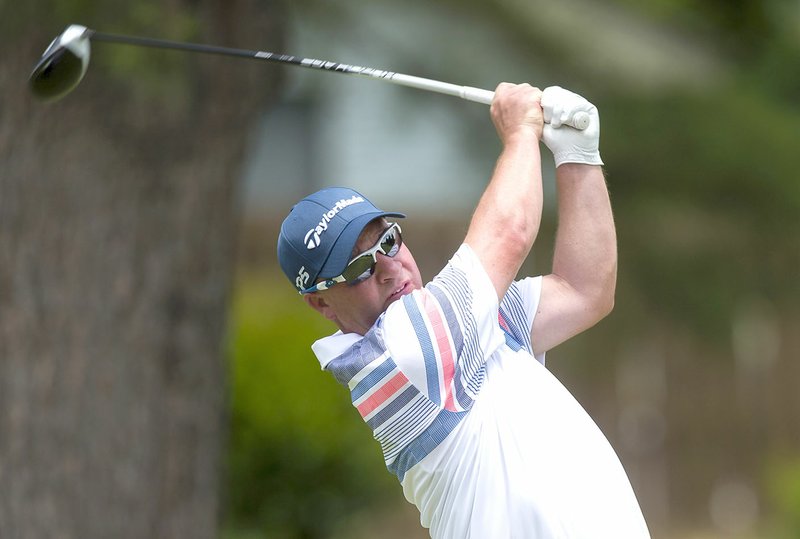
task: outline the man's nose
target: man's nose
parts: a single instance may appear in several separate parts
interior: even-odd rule
[[[381,253],[377,253],[377,261],[375,271],[375,275],[381,282],[395,278],[399,273],[402,267],[401,262],[395,257],[390,257]]]

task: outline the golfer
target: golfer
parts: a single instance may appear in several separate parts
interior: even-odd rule
[[[503,147],[492,176],[476,207],[464,241],[435,278],[425,285],[397,220],[404,214],[380,210],[361,194],[346,188],[322,189],[298,202],[283,223],[277,244],[280,266],[307,304],[333,322],[340,330],[312,345],[322,367],[348,388],[354,405],[381,446],[387,468],[400,480],[406,498],[420,509],[421,522],[434,538],[648,538],[648,530],[627,475],[607,439],[569,391],[545,368],[544,353],[603,319],[613,307],[617,264],[615,229],[599,151],[599,116],[596,108],[581,96],[555,86],[541,91],[532,86],[503,83],[496,90],[490,113]],[[555,156],[559,220],[551,274],[515,279],[537,236],[542,212],[541,140]],[[566,125],[576,113],[589,113],[589,127],[581,131]]]

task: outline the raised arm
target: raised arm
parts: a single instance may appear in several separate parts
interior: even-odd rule
[[[610,202],[598,149],[599,139],[599,118],[596,108],[581,97],[560,88],[548,88],[543,99],[545,119],[550,122],[544,132],[544,140],[553,153],[556,161],[556,177],[558,193],[558,228],[555,245],[552,273],[544,277],[539,307],[532,330],[532,341],[536,355],[545,352],[595,324],[609,313],[613,307],[617,272],[617,253],[615,229]],[[584,131],[578,131],[559,124],[577,110],[588,110],[591,120],[589,128]]]
[[[543,128],[543,116],[540,103],[541,91],[526,84],[518,85],[503,83],[498,86],[491,108],[491,115],[503,147],[491,179],[480,200],[472,218],[465,241],[473,249],[490,278],[500,299],[504,296],[508,288],[529,252],[538,233],[541,219],[542,201],[541,160],[539,145]]]

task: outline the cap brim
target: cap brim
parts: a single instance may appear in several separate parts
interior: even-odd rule
[[[345,228],[339,236],[330,252],[329,256],[320,270],[317,279],[322,278],[329,278],[337,276],[341,274],[347,266],[352,256],[352,252],[361,233],[368,224],[375,219],[382,217],[392,217],[405,218],[407,215],[396,212],[386,212],[380,211],[365,214],[353,219]]]

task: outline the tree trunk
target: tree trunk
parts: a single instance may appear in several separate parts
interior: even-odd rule
[[[26,16],[0,38],[1,49],[17,51],[0,62],[0,312],[0,535],[4,538],[101,538],[216,537],[218,533],[221,458],[226,426],[226,368],[223,359],[226,312],[232,273],[237,222],[237,169],[251,120],[277,90],[277,70],[236,60],[158,51],[141,53],[175,68],[173,72],[156,71],[157,85],[149,88],[134,69],[113,77],[105,72],[115,58],[93,46],[93,62],[83,83],[62,101],[48,105],[32,101],[23,82],[51,38],[42,29],[52,6],[26,7]],[[191,13],[177,1],[155,3],[166,17],[193,17],[200,30],[193,38],[221,44],[280,49],[280,13],[272,3],[193,1]],[[125,3],[105,18],[115,28],[125,28]],[[148,35],[168,27],[157,24]]]

